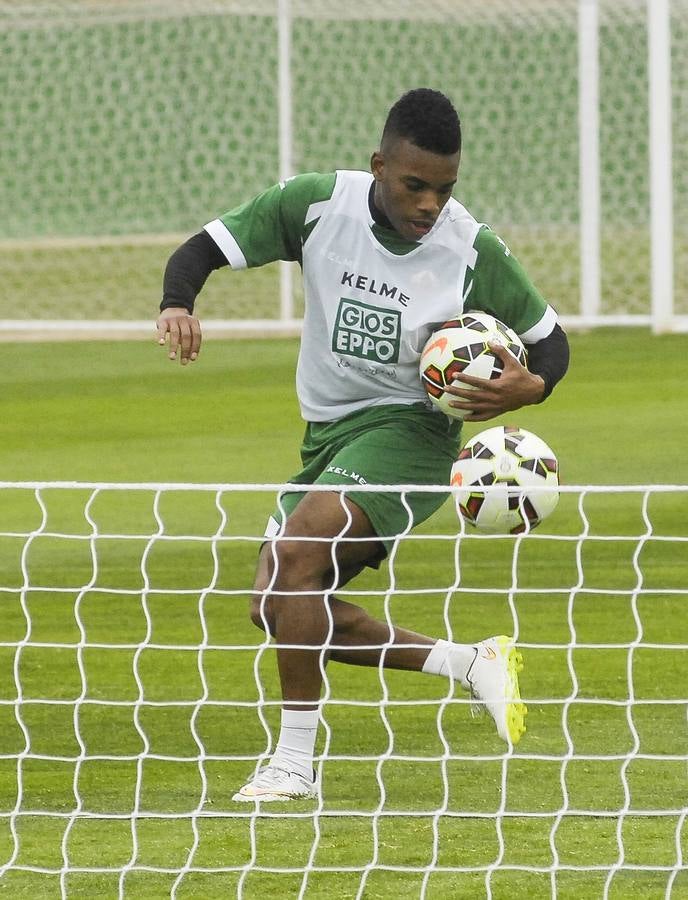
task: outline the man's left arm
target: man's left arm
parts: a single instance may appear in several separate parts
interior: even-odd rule
[[[461,373],[453,385],[444,389],[456,397],[449,405],[464,412],[463,420],[471,422],[486,421],[506,412],[516,410],[524,406],[539,403],[548,397],[557,383],[567,371],[569,360],[569,346],[566,334],[557,323],[551,333],[534,344],[527,346],[529,354],[527,369],[504,347],[497,343],[490,345],[493,352],[502,361],[503,369],[499,378],[491,379],[478,378]],[[470,385],[470,390],[462,389],[462,384]]]
[[[543,381],[543,394],[537,402],[541,402],[549,396],[558,382],[565,376],[569,364],[570,354],[567,336],[559,324],[557,323],[551,333],[537,342],[527,347],[528,355],[528,369],[532,374],[540,376]]]
[[[556,313],[535,288],[520,264],[512,255],[506,244],[489,229],[483,228],[476,241],[478,260],[468,292],[475,307],[491,314],[513,328],[521,335],[528,352],[528,367],[523,366],[500,344],[492,344],[491,349],[504,365],[500,377],[489,380],[461,374],[447,392],[455,394],[456,399],[449,404],[463,411],[465,421],[485,421],[503,413],[541,402],[549,396],[557,383],[566,373],[569,362],[569,348],[567,336],[556,320]],[[472,389],[462,388],[462,383]]]

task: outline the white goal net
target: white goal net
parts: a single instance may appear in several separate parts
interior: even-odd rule
[[[450,502],[421,528],[401,534],[380,570],[365,572],[338,593],[386,622],[437,637],[470,643],[498,633],[513,635],[526,660],[520,688],[529,708],[527,733],[516,747],[500,743],[489,720],[471,718],[469,698],[447,680],[416,673],[330,663],[325,671],[316,759],[323,785],[321,799],[255,809],[231,802],[233,793],[276,746],[280,704],[274,647],[247,618],[254,563],[278,485],[0,483],[0,886],[13,896],[342,897],[610,896],[684,896],[688,891],[688,534],[685,486],[564,486],[557,513],[531,533],[490,537],[463,528]]]

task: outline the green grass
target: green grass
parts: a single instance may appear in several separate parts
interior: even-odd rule
[[[386,672],[384,693],[377,671],[330,665],[323,815],[300,803],[251,819],[230,795],[268,746],[266,732],[252,705],[260,698],[254,663],[261,636],[247,621],[247,598],[258,536],[271,507],[271,493],[224,493],[220,505],[227,519],[218,542],[216,570],[208,541],[223,517],[212,492],[165,492],[158,508],[168,536],[146,553],[147,538],[157,531],[152,492],[104,491],[91,500],[89,515],[100,535],[92,565],[91,526],[83,514],[91,491],[46,489],[41,492],[48,523],[21,556],[43,515],[32,490],[0,490],[0,888],[10,897],[60,896],[60,868],[68,897],[168,897],[178,872],[191,862],[177,897],[296,898],[317,835],[306,898],[355,898],[366,866],[365,898],[411,898],[421,894],[425,869],[427,898],[477,898],[486,895],[487,876],[494,898],[551,897],[550,867],[561,866],[556,876],[557,897],[602,897],[609,868],[622,861],[608,896],[620,899],[665,897],[669,867],[688,856],[688,829],[679,814],[688,805],[685,664],[688,662],[688,582],[685,494],[652,496],[648,508],[656,536],[640,546],[645,531],[640,493],[562,497],[557,512],[517,549],[512,539],[464,539],[460,544],[461,586],[454,584],[456,519],[449,503],[418,533],[434,539],[408,539],[395,560],[395,590],[387,569],[364,574],[350,586],[357,601],[379,615],[436,636],[450,627],[464,641],[511,629],[516,616],[526,661],[521,689],[529,701],[528,732],[506,764],[491,726],[471,718],[466,703],[443,704],[447,685],[416,673]],[[301,428],[292,387],[296,344],[292,341],[207,342],[198,363],[185,369],[167,363],[159,347],[137,343],[9,344],[4,349],[3,416],[0,422],[0,477],[9,481],[196,482],[248,483],[285,481],[297,468]],[[572,371],[547,403],[504,418],[540,433],[558,452],[566,484],[688,483],[683,390],[688,376],[684,337],[651,337],[644,331],[603,330],[572,336]],[[280,699],[273,651],[260,655],[257,671],[273,738]],[[206,754],[204,815],[191,826],[204,786],[192,724]],[[672,897],[688,897],[687,872],[675,880]],[[23,567],[34,590],[22,595]],[[590,537],[578,548],[584,516]],[[377,758],[391,747],[392,757],[379,766]],[[127,816],[138,801],[134,831]]]

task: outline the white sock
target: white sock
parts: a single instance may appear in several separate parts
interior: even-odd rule
[[[433,646],[423,666],[422,672],[447,677],[451,676],[465,688],[469,687],[466,679],[467,673],[475,658],[477,651],[475,645],[459,644],[440,639]]]
[[[290,772],[295,772],[306,777],[310,782],[313,778],[313,757],[319,719],[319,710],[304,710],[282,709],[280,734],[276,750],[271,759],[271,763]]]

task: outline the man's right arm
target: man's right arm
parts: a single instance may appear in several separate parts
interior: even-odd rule
[[[166,267],[163,280],[163,297],[160,307],[161,313],[157,323],[159,342],[163,346],[169,333],[169,358],[175,360],[179,351],[182,365],[195,360],[200,350],[202,336],[200,322],[193,314],[195,300],[212,271],[228,264],[224,255],[213,239],[204,230],[190,237],[171,256]]]
[[[163,297],[160,307],[161,312],[168,308],[185,307],[189,314],[193,314],[195,300],[211,272],[228,264],[226,258],[216,243],[206,231],[201,231],[190,238],[171,255],[164,274],[163,285]]]
[[[169,358],[175,359],[180,348],[182,365],[192,361],[198,356],[201,339],[200,323],[194,313],[195,300],[212,271],[228,264],[234,269],[250,268],[278,260],[300,261],[302,244],[318,220],[320,205],[331,197],[335,184],[335,174],[323,175],[310,172],[272,186],[251,200],[208,223],[203,230],[181,245],[170,257],[164,276],[161,314],[158,320],[159,343],[164,344],[169,333]]]

